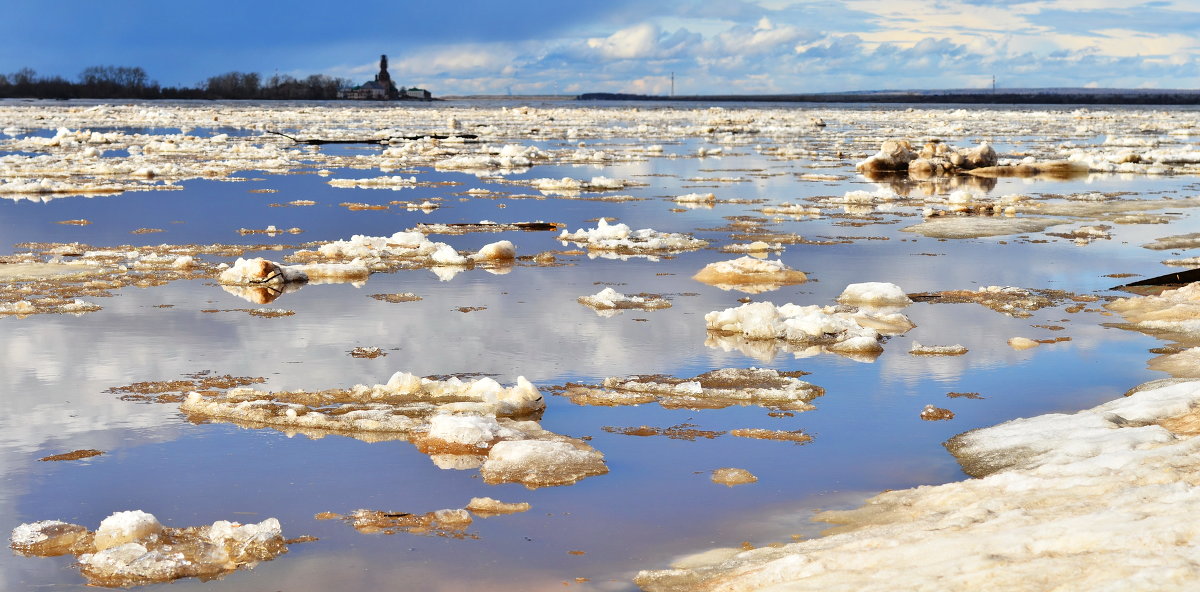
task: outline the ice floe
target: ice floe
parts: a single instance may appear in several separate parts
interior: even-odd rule
[[[706,246],[708,242],[680,233],[666,233],[648,229],[632,230],[628,225],[621,223],[611,225],[602,217],[594,229],[579,229],[573,233],[564,230],[557,239],[565,243],[571,242],[586,246],[590,253],[594,251],[601,254],[628,255],[632,254],[641,255],[669,254],[698,249]]]
[[[610,287],[606,287],[596,294],[588,296],[582,296],[577,299],[580,303],[593,309],[601,316],[613,316],[623,310],[631,309],[646,310],[657,310],[671,307],[670,301],[659,296],[647,294],[633,295],[626,295],[619,292]]]
[[[769,302],[756,302],[705,314],[706,327],[710,334],[710,344],[725,349],[737,348],[742,342],[781,342],[785,350],[799,355],[813,355],[823,352],[831,352],[861,359],[872,359],[883,351],[882,342],[884,335],[900,335],[915,326],[905,315],[897,312],[872,311],[851,307],[785,304],[778,306]]]
[[[239,387],[214,396],[191,392],[179,407],[194,420],[225,421],[252,428],[270,428],[317,438],[335,434],[371,442],[393,440],[409,440],[441,467],[479,468],[488,483],[519,482],[531,488],[570,484],[588,476],[607,473],[602,454],[581,441],[541,429],[536,420],[546,405],[538,389],[521,376],[512,387],[504,387],[491,378],[463,381],[455,377],[439,381],[397,371],[386,384],[358,385],[348,389],[271,392]]]
[[[814,408],[809,401],[824,394],[824,389],[799,379],[805,372],[782,372],[770,369],[748,368],[727,368],[708,372],[692,378],[681,378],[655,375],[605,378],[601,385],[591,385],[570,383],[558,390],[575,404],[601,406],[635,405],[657,403],[665,408],[714,409],[732,406],[755,405],[774,409],[800,411]]]
[[[9,544],[17,553],[28,556],[76,555],[81,572],[91,585],[109,587],[126,587],[171,581],[188,577],[213,579],[240,569],[251,569],[259,562],[273,559],[288,551],[277,519],[269,518],[256,524],[218,521],[208,526],[176,528],[164,526],[151,514],[138,510],[117,512],[104,519],[95,531],[89,531],[86,527],[52,520],[23,524],[13,530]]]
[[[736,290],[747,293],[755,294],[778,289],[785,285],[804,283],[809,279],[804,272],[791,269],[780,260],[767,260],[746,256],[731,260],[711,263],[691,277],[696,280],[724,290]]]

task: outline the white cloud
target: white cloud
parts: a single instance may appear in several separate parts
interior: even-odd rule
[[[655,57],[658,52],[658,39],[660,31],[656,25],[649,23],[641,23],[615,32],[610,36],[603,38],[592,38],[587,41],[588,47],[595,49],[603,56],[615,59],[634,59]]]

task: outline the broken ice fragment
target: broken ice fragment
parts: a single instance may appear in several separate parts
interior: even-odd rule
[[[713,482],[725,485],[729,487],[756,482],[758,478],[750,472],[744,469],[727,467],[717,469],[713,471],[711,478]]]
[[[23,524],[14,529],[11,539],[12,548],[23,555],[51,556],[70,553],[78,556],[79,567],[91,586],[124,587],[169,581],[185,577],[215,578],[240,569],[253,567],[257,562],[268,560],[287,552],[278,520],[270,518],[259,523],[246,525],[224,521],[215,522],[210,526],[178,528],[163,527],[153,515],[137,510],[115,513],[105,519],[94,534],[81,526],[52,521]]]
[[[710,263],[694,275],[692,279],[726,290],[736,290],[747,293],[755,294],[778,289],[785,285],[804,283],[809,279],[804,272],[794,270],[787,266],[780,260],[763,260],[748,256],[744,256],[733,260]],[[766,250],[766,243],[752,243],[762,245],[762,250]]]

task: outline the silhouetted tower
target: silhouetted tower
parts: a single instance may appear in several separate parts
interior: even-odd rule
[[[399,92],[396,88],[391,79],[388,70],[388,62],[387,57],[384,53],[380,60],[380,72],[376,75],[375,80],[386,92],[389,99],[394,99],[399,96]]]

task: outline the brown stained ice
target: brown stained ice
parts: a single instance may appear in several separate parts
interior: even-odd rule
[[[731,436],[753,439],[789,442],[797,444],[806,444],[813,441],[813,437],[799,430],[790,431],[786,430],[773,430],[758,428],[739,428],[728,431]]]
[[[543,430],[537,421],[546,406],[538,389],[521,376],[513,387],[504,387],[489,377],[464,381],[454,377],[438,381],[397,371],[386,384],[358,385],[348,389],[268,392],[239,387],[212,397],[193,391],[179,406],[192,421],[221,421],[251,428],[269,428],[316,438],[337,434],[368,442],[409,441],[442,468],[479,469],[486,483],[518,482],[532,488],[572,484],[585,477],[607,473],[603,455],[580,440]]]
[[[1058,290],[1030,289],[1008,286],[988,286],[973,290],[949,290],[938,292],[916,293],[908,295],[914,302],[951,303],[977,303],[997,312],[1018,318],[1026,318],[1032,316],[1032,312],[1044,308],[1058,306],[1066,302],[1096,302],[1100,298],[1089,295],[1080,295]]]
[[[197,391],[208,394],[216,394],[221,391],[267,382],[265,377],[236,377],[229,375],[215,375],[210,371],[203,371],[187,375],[187,380],[155,381],[144,381],[122,386],[109,388],[104,392],[122,395],[121,399],[127,401],[148,401],[162,403],[180,403],[189,392]]]
[[[1103,305],[1107,310],[1120,314],[1125,322],[1111,325],[1121,328],[1140,332],[1174,342],[1187,347],[1200,346],[1200,327],[1195,319],[1200,318],[1200,283],[1191,283],[1178,288],[1164,290],[1159,293],[1118,299]]]
[[[733,290],[753,294],[776,290],[786,285],[806,283],[809,279],[804,272],[791,269],[780,260],[764,260],[749,256],[744,256],[733,260],[709,263],[691,278],[726,291]]]
[[[89,585],[105,587],[126,587],[166,582],[188,577],[196,577],[206,580],[218,578],[241,569],[252,569],[259,561],[267,561],[287,552],[278,520],[273,517],[256,524],[218,521],[211,525],[179,528],[162,526],[153,515],[136,510],[116,513],[103,520],[95,532],[83,526],[51,520],[22,524],[12,531],[10,547],[20,555],[45,557],[71,554],[78,558],[78,566]]]
[[[590,385],[569,383],[557,390],[577,405],[606,406],[637,405],[647,403],[656,403],[665,408],[716,409],[737,405],[755,405],[777,410],[805,411],[814,408],[809,401],[824,394],[824,389],[798,379],[804,372],[784,372],[768,369],[749,368],[745,369],[730,368],[712,371],[692,378],[681,378],[659,375],[606,378],[601,385]]]
[[[422,300],[422,297],[412,293],[406,292],[404,293],[395,293],[373,294],[370,295],[371,298],[385,302],[393,303],[414,302]]]
[[[960,344],[941,346],[924,345],[918,342],[914,341],[911,346],[909,353],[912,355],[927,356],[957,356],[966,354],[969,350]]]
[[[488,497],[475,497],[470,500],[465,509],[477,516],[484,518],[501,515],[526,512],[531,509],[531,505],[527,502],[504,502]]]
[[[645,437],[650,436],[664,436],[670,439],[693,441],[698,438],[713,439],[725,434],[725,431],[700,430],[695,424],[685,423],[663,428],[642,425],[637,427],[622,427],[607,426],[601,427],[605,432],[631,436]]]
[[[632,295],[628,295],[618,292],[611,287],[606,287],[595,295],[577,297],[578,302],[595,310],[599,316],[610,317],[618,314],[623,310],[642,310],[647,311],[664,309],[672,306],[671,302],[659,295],[643,293]]]
[[[997,162],[997,153],[986,141],[974,148],[955,148],[936,140],[928,142],[918,150],[908,140],[900,139],[882,142],[879,152],[856,165],[857,170],[864,173],[899,172],[905,171],[911,176],[920,178],[924,177],[953,175],[973,169],[996,166]]]
[[[218,268],[202,256],[236,256],[251,250],[272,248],[264,245],[167,245],[135,246],[125,245],[103,248],[77,243],[23,243],[15,246],[26,252],[0,257],[0,316],[51,313],[78,314],[100,310],[100,305],[82,299],[111,297],[115,291],[129,286],[142,287],[158,286],[181,280],[210,279]]]
[[[920,413],[920,419],[928,421],[950,420],[954,418],[954,413],[947,409],[939,408],[931,404],[926,406]]]
[[[726,467],[717,469],[712,472],[711,479],[714,483],[722,484],[728,487],[756,482],[759,481],[757,477],[747,470],[739,468]]]
[[[388,354],[377,347],[364,347],[360,346],[355,348],[349,352],[350,357],[360,358],[373,359],[385,356]]]
[[[504,223],[485,221],[475,223],[440,223],[432,224],[420,223],[414,229],[426,234],[463,235],[468,233],[491,232],[527,231],[533,232],[540,231],[558,231],[566,226],[561,223],[537,221],[533,222],[522,222]]]
[[[103,455],[105,452],[95,449],[83,449],[49,456],[38,459],[40,461],[66,461],[79,460],[93,457]]]
[[[529,511],[531,506],[528,502],[508,503],[488,497],[475,497],[463,509],[444,509],[418,514],[414,513],[360,509],[344,515],[332,512],[320,512],[313,517],[318,520],[341,520],[349,524],[361,533],[391,535],[402,533],[458,539],[479,539],[478,535],[467,532],[475,517],[486,518]]]
[[[403,533],[459,539],[478,539],[478,535],[466,532],[473,521],[471,514],[465,509],[445,509],[419,514],[399,512],[359,509],[345,515],[326,512],[315,515],[318,520],[339,519],[349,524],[359,532],[365,534],[378,534],[391,535]]]

